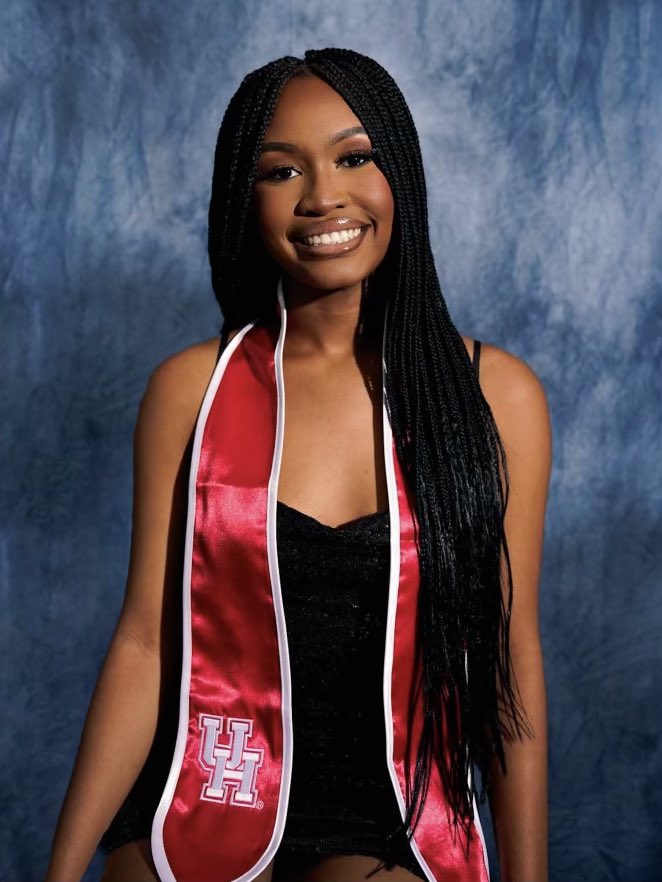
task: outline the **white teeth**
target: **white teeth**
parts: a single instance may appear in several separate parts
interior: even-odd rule
[[[354,228],[356,229],[345,230],[302,238],[303,242],[308,245],[337,244],[347,242],[361,234],[361,228]]]

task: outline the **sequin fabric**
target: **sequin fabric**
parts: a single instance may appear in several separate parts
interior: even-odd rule
[[[278,558],[290,657],[294,743],[291,788],[284,834],[276,857],[276,867],[301,871],[324,856],[336,854],[361,854],[398,865],[425,879],[406,840],[389,838],[401,819],[387,765],[383,699],[383,672],[389,573],[389,514],[387,510],[364,516],[333,528],[279,501],[277,505]],[[164,724],[163,736],[156,742],[139,779],[102,839],[101,846],[110,851],[130,840],[150,836],[152,819],[166,779],[174,745],[177,722],[172,716]]]

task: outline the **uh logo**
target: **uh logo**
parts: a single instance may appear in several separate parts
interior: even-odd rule
[[[258,791],[255,785],[257,772],[263,763],[264,749],[249,748],[246,743],[253,730],[253,720],[200,714],[199,725],[202,734],[200,745],[200,760],[204,768],[210,773],[208,782],[203,785],[200,799],[253,808],[263,808],[262,801],[258,801]],[[224,734],[229,737],[228,743],[219,743],[219,736]],[[226,730],[223,734],[224,719],[226,723]]]

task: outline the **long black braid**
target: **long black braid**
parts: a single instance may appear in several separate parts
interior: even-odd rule
[[[490,408],[483,395],[460,334],[450,318],[439,283],[429,239],[426,186],[418,136],[406,100],[392,78],[375,60],[348,49],[327,48],[307,51],[302,59],[286,55],[246,75],[227,107],[218,135],[209,214],[209,250],[212,284],[224,318],[222,333],[274,314],[279,269],[261,245],[252,216],[251,197],[261,145],[283,86],[291,76],[317,75],[337,91],[360,120],[372,142],[375,160],[391,186],[395,205],[393,232],[387,256],[375,273],[377,289],[389,302],[385,344],[386,394],[398,458],[415,498],[421,578],[418,605],[418,641],[424,721],[412,780],[407,766],[407,813],[398,834],[410,836],[416,828],[427,792],[432,762],[436,762],[453,814],[453,824],[460,823],[470,839],[474,792],[473,763],[481,770],[480,804],[493,784],[490,759],[496,755],[503,774],[507,773],[503,740],[531,733],[512,672],[509,642],[513,584],[503,521],[510,487],[505,452]]]

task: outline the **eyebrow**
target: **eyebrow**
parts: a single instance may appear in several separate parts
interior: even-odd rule
[[[332,135],[327,142],[327,146],[332,146],[341,141],[358,134],[368,134],[363,126],[355,126],[338,131]],[[272,141],[263,143],[262,152],[279,151],[291,153],[299,153],[300,149],[296,145],[289,142],[279,141]]]

